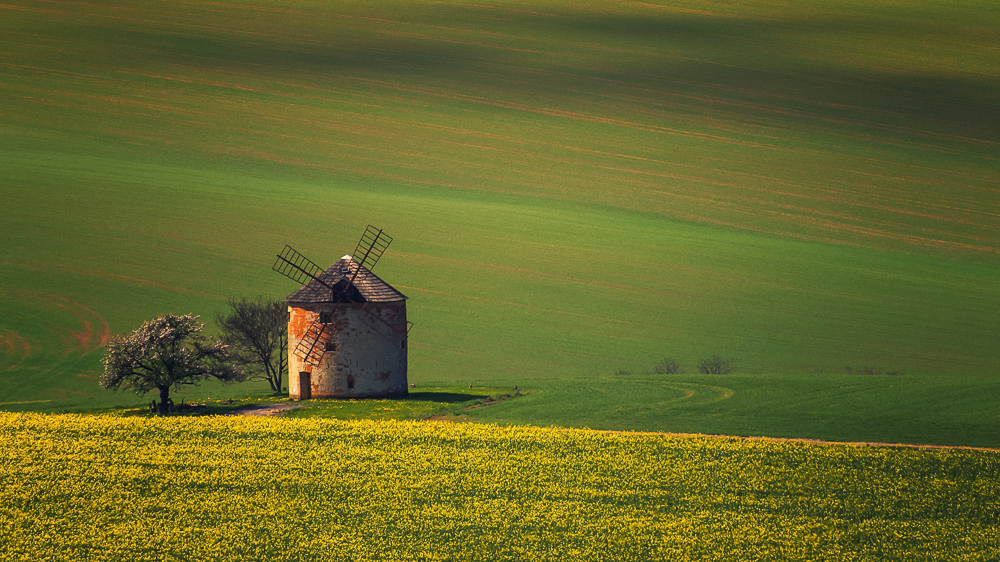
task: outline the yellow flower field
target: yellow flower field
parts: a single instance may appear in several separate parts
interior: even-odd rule
[[[0,413],[0,560],[695,560],[699,559],[994,560],[1000,546],[1000,451],[809,444],[758,440],[418,422],[312,420],[236,417],[170,418],[165,419]]]

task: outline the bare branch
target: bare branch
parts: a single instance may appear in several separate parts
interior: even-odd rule
[[[216,314],[216,320],[221,330],[221,340],[230,347],[229,353],[232,361],[246,370],[251,378],[267,381],[274,392],[281,391],[283,375],[287,367],[287,307],[283,302],[270,300],[260,297],[249,299],[244,297],[238,299],[234,298],[227,301],[230,309],[227,314]]]

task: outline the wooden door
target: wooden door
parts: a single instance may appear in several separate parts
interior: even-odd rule
[[[309,372],[300,372],[299,377],[299,400],[307,400],[311,399],[311,376]]]

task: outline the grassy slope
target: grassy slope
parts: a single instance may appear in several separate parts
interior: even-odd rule
[[[689,365],[712,353],[736,357],[743,372],[834,373],[849,365],[870,365],[917,374],[997,374],[995,339],[1000,300],[997,278],[1000,225],[998,213],[996,8],[984,2],[957,6],[866,7],[851,2],[741,7],[691,2],[662,7],[625,4],[390,4],[136,2],[57,4],[19,0],[4,7],[0,94],[2,100],[0,300],[0,403],[46,401],[47,408],[121,401],[94,388],[103,334],[132,329],[146,317],[167,311],[212,314],[230,294],[285,294],[294,288],[269,270],[271,255],[287,242],[323,263],[350,251],[364,223],[375,222],[397,238],[378,271],[410,297],[412,380],[513,381],[549,376],[590,377],[622,369],[642,371],[666,355]],[[950,408],[981,407],[965,393]]]
[[[555,425],[610,430],[630,430],[818,439],[822,440],[974,446],[1000,448],[1000,417],[995,406],[1000,398],[1000,384],[994,378],[974,377],[831,375],[640,375],[534,380],[525,396],[484,408],[460,411],[447,419],[516,425],[529,423],[544,426]]]

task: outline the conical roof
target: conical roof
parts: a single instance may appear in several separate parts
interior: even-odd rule
[[[289,303],[366,302],[392,302],[405,301],[407,297],[367,269],[356,262],[349,256],[344,256],[318,276],[322,283],[314,278],[284,299]],[[350,284],[350,278],[354,276],[353,289]]]

